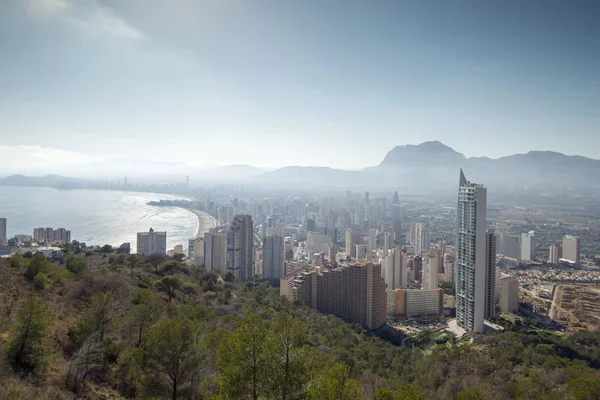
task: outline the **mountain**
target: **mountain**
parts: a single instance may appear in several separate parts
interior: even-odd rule
[[[415,145],[411,145],[397,146],[388,153],[379,166],[396,165],[424,164],[433,165],[442,165],[447,166],[451,164],[459,165],[465,161],[465,156],[451,148],[438,141],[430,141]]]
[[[0,186],[56,186],[65,183],[74,183],[81,182],[80,179],[62,176],[58,175],[51,174],[43,176],[36,176],[14,175],[9,176],[4,178],[0,178]]]

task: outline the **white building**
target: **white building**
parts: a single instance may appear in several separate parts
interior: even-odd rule
[[[500,308],[502,313],[515,313],[518,309],[519,290],[519,286],[517,278],[513,276],[506,276],[501,279],[500,286],[501,293],[500,296]]]
[[[415,224],[414,235],[413,240],[413,244],[415,255],[421,255],[423,251],[430,249],[429,248],[429,239],[426,224],[420,222]]]
[[[0,218],[0,246],[6,246],[8,245],[7,234],[7,222],[6,218]]]
[[[456,278],[456,317],[458,325],[468,331],[483,332],[485,311],[486,285],[486,206],[487,189],[482,185],[468,182],[461,169],[459,184],[457,211]]]
[[[562,248],[562,259],[571,263],[580,263],[580,238],[575,236],[567,235],[563,237]]]
[[[496,241],[493,230],[488,230],[486,233],[486,264],[485,266],[486,270],[485,285],[485,307],[484,318],[492,318],[495,316],[496,294]]]
[[[406,288],[408,284],[408,273],[407,275],[408,258],[406,254],[402,252],[400,248],[395,248],[387,251],[382,263],[382,274],[386,284],[386,290],[392,290],[400,288]]]
[[[377,250],[377,229],[371,228],[369,230],[368,247],[368,251],[372,251]]]
[[[284,274],[283,268],[284,260],[284,237],[275,235],[277,236],[266,237],[264,241],[263,254],[263,275],[265,279],[272,281],[279,281]]]
[[[254,268],[254,256],[253,241],[254,239],[252,217],[249,215],[235,215],[228,233],[227,247],[228,251],[227,261],[228,269],[241,283],[252,279],[255,273]]]
[[[504,243],[503,255],[506,257],[518,260],[522,258],[522,236],[504,235],[503,245]]]
[[[351,229],[347,229],[346,231],[345,248],[346,253],[351,257],[354,258],[356,257],[355,239],[355,235],[353,231]]]
[[[555,244],[550,246],[549,251],[549,259],[550,263],[554,264],[558,264],[560,259],[562,258],[562,246],[559,244]]]
[[[441,260],[437,251],[433,251],[424,256],[422,265],[423,269],[422,274],[422,288],[426,290],[433,289],[437,289],[439,286],[438,282],[439,278],[439,272]]]
[[[137,233],[137,253],[149,255],[150,254],[166,254],[167,252],[166,244],[167,236],[167,231],[155,232],[152,228],[147,232],[143,232]]]
[[[384,250],[387,251],[391,249],[392,241],[393,241],[392,234],[391,232],[385,232],[384,237]]]
[[[536,260],[536,249],[537,243],[534,230],[529,232],[522,234],[521,247],[521,258],[527,260]]]

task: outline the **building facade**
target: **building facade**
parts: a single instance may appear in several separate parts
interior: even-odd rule
[[[500,308],[502,313],[514,313],[518,310],[519,302],[518,304],[519,296],[519,286],[517,278],[513,276],[506,276],[501,278],[500,283]]]
[[[7,234],[7,222],[6,218],[0,218],[0,246],[6,246],[8,245]]]
[[[571,263],[575,263],[576,264],[580,262],[580,238],[575,236],[567,235],[563,237],[562,245],[563,253],[562,259]]]
[[[204,234],[203,247],[203,257],[206,270],[214,271],[223,274],[227,271],[227,233],[223,232],[216,232],[207,232]]]
[[[549,251],[549,259],[550,263],[557,265],[562,257],[562,245],[558,244],[555,244],[550,246]]]
[[[487,189],[482,185],[468,182],[461,169],[460,173],[457,212],[456,272],[456,317],[458,325],[467,331],[484,332],[486,272],[486,205]]]
[[[148,232],[143,232],[137,233],[137,253],[149,255],[150,254],[167,254],[167,248],[166,244],[167,238],[167,231],[155,232],[152,227]]]
[[[253,228],[252,217],[249,215],[236,215],[233,219],[228,234],[227,246],[228,252],[227,261],[228,269],[241,283],[252,279],[255,273],[254,267]]]
[[[527,260],[536,260],[536,250],[537,242],[534,230],[529,232],[522,234],[521,247],[522,248],[521,253],[521,258]]]
[[[398,318],[424,318],[439,317],[443,316],[444,301],[443,296],[443,290],[439,288],[437,289],[399,289],[387,292],[387,305],[388,313]]]
[[[310,272],[302,272],[288,283],[287,295],[293,300],[298,300],[324,314],[332,314],[350,323],[358,323],[369,329],[377,329],[387,322],[385,284],[381,276],[381,266],[377,264],[366,263],[341,267],[331,270],[316,269]]]
[[[496,241],[494,233],[491,229],[486,232],[486,258],[485,293],[485,307],[484,318],[492,318],[495,316],[496,294]]]
[[[284,237],[276,235],[265,238],[263,245],[263,277],[270,281],[279,281],[284,274],[283,272],[284,256]]]

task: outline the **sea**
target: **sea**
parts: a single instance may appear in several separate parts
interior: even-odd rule
[[[33,228],[40,227],[65,228],[71,231],[71,239],[91,245],[109,245],[116,246],[129,242],[134,253],[137,245],[137,232],[148,231],[151,227],[156,231],[167,231],[167,249],[172,249],[177,244],[182,244],[185,250],[188,240],[196,235],[199,225],[198,217],[191,212],[177,207],[160,207],[146,205],[150,201],[157,201],[161,199],[179,199],[180,197],[165,194],[137,192],[82,189],[74,190],[61,190],[45,187],[24,187],[0,186],[0,218],[7,218],[7,237],[11,238],[18,234],[33,235]]]

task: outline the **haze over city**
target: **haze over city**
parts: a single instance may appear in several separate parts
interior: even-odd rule
[[[292,165],[356,169],[377,165],[394,146],[438,140],[469,157],[497,157],[543,149],[595,158],[600,149],[597,141],[600,103],[600,26],[596,23],[600,6],[596,2],[530,1],[507,1],[497,4],[472,1],[396,2],[321,1],[295,2],[269,1],[173,1],[25,0],[0,3],[0,154],[3,174],[65,173],[86,164],[79,172],[100,175],[115,159],[127,166],[133,160],[182,163],[200,167],[244,164],[271,169]]]

